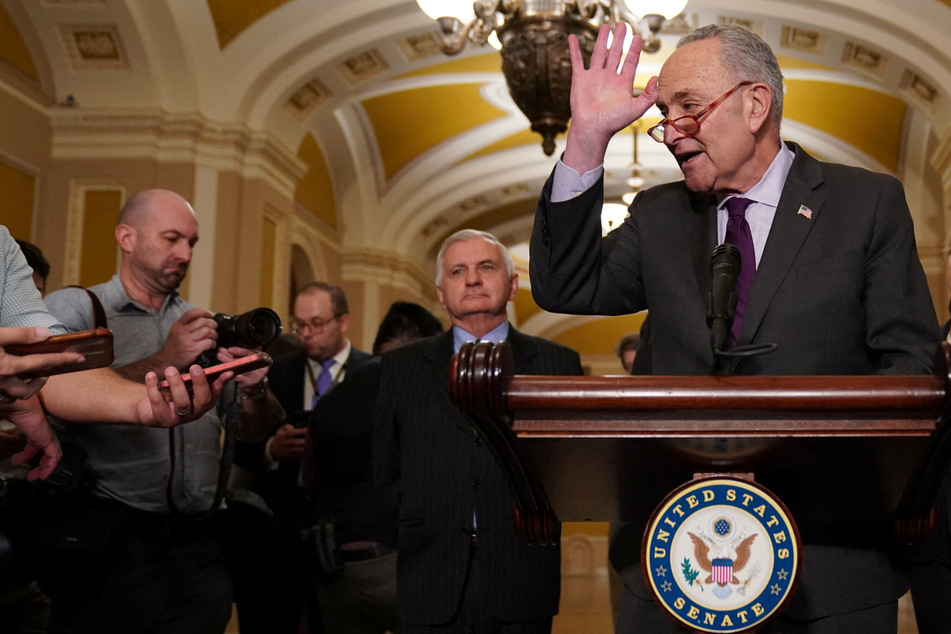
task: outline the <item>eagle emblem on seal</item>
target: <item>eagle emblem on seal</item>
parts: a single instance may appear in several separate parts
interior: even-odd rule
[[[693,533],[687,532],[694,545],[694,556],[700,569],[709,574],[702,583],[707,584],[716,584],[712,593],[720,599],[726,599],[732,592],[728,585],[742,584],[735,573],[742,571],[750,561],[752,544],[757,535],[753,534],[741,541],[735,548],[735,557],[725,556],[729,552],[719,552],[712,557],[710,553],[710,547],[705,540]],[[719,546],[717,550],[723,550]]]

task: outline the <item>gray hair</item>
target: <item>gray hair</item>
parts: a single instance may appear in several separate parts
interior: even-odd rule
[[[720,44],[720,59],[725,68],[730,69],[738,81],[748,81],[767,84],[772,92],[772,101],[771,114],[772,120],[778,130],[781,125],[784,93],[783,76],[776,57],[769,45],[759,36],[743,27],[729,24],[711,24],[699,28],[680,39],[677,44],[677,48],[691,43],[712,39],[718,40]]]
[[[441,285],[442,279],[445,254],[449,247],[455,243],[477,238],[482,239],[494,245],[498,248],[506,270],[508,278],[511,278],[514,273],[515,268],[513,259],[507,248],[502,245],[496,237],[490,233],[471,229],[463,229],[451,235],[445,239],[440,248],[437,255],[436,266],[435,283],[437,287]]]

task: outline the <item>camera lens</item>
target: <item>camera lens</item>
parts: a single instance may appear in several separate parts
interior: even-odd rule
[[[268,308],[258,308],[236,317],[234,326],[235,334],[241,339],[254,345],[263,347],[269,344],[280,335],[282,327],[280,318],[274,311]]]
[[[280,335],[282,328],[281,320],[275,312],[268,308],[258,308],[243,314],[235,316],[219,313],[212,316],[218,325],[218,347],[240,346],[248,348],[253,347],[264,347],[271,343]]]

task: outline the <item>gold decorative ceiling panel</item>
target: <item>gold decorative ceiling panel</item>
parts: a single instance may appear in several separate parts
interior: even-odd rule
[[[388,180],[413,160],[446,140],[507,114],[488,103],[479,95],[479,85],[460,85],[436,86],[413,89],[372,98],[361,102],[374,131],[383,165],[385,178]]]
[[[818,81],[788,80],[783,116],[845,141],[855,148],[871,157],[890,170],[897,171],[901,137],[907,105],[900,99],[868,88]]]
[[[525,120],[525,129],[486,146],[468,156],[465,160],[470,160],[476,158],[493,154],[518,147],[531,146],[537,146],[539,143],[539,136],[529,128],[529,121]]]
[[[377,49],[371,49],[357,54],[348,58],[337,67],[337,71],[349,85],[356,85],[368,81],[390,69],[389,65]]]
[[[115,70],[128,68],[129,61],[122,44],[118,29],[115,25],[80,25],[61,27],[61,35],[69,55],[70,61],[75,69],[103,69]]]
[[[206,0],[213,20],[220,49],[223,49],[246,29],[265,16],[291,0]]]
[[[295,194],[295,201],[309,210],[320,220],[332,228],[337,228],[336,207],[333,186],[326,160],[322,151],[313,136],[308,134],[302,142],[298,151],[298,156],[310,167],[298,184]]]
[[[285,108],[300,120],[304,120],[317,109],[321,105],[331,98],[332,94],[320,80],[316,78],[312,79],[295,91],[285,103]]]
[[[34,81],[38,82],[37,70],[33,59],[18,30],[4,7],[0,4],[0,60]]]

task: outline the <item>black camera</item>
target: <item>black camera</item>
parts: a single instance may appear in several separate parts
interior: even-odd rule
[[[248,348],[262,348],[270,344],[281,334],[282,324],[279,316],[271,309],[262,307],[234,316],[222,313],[216,313],[211,317],[217,324],[218,337],[217,342],[218,347],[238,346]],[[203,367],[209,367],[218,363],[214,349],[201,354],[196,362]]]

